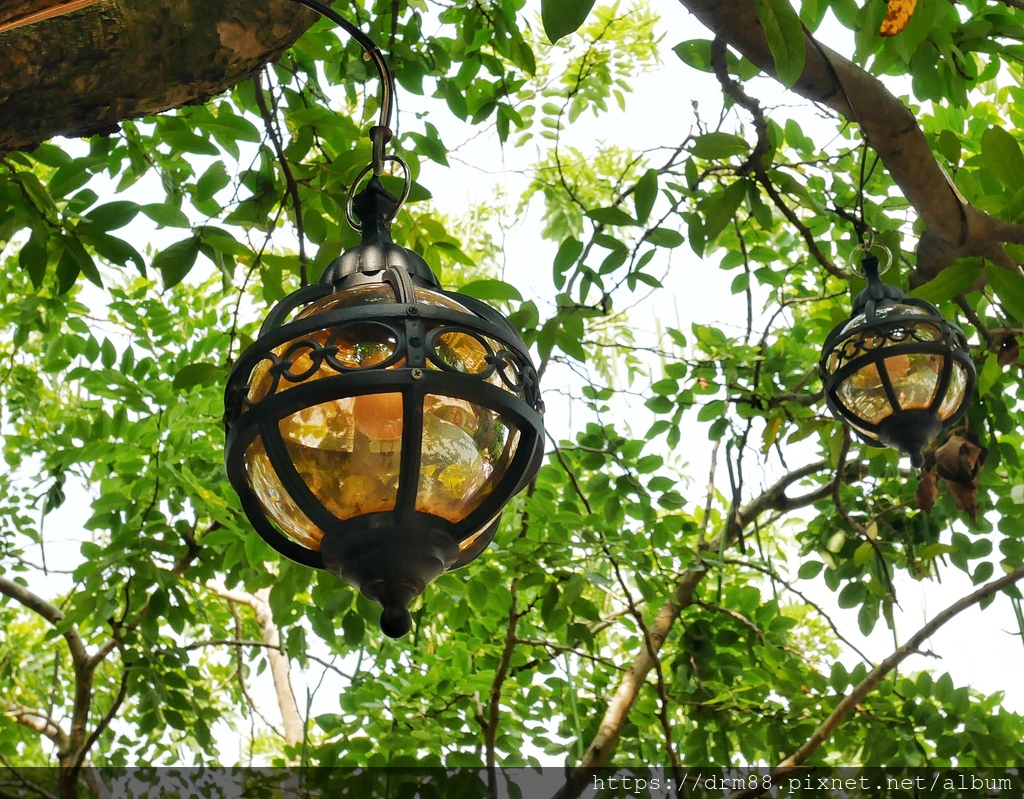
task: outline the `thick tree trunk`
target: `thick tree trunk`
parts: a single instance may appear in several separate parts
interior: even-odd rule
[[[179,0],[169,3],[158,0],[102,0],[87,6],[66,0],[0,0],[0,152],[27,150],[56,135],[83,136],[113,128],[120,121],[204,101],[250,76],[259,66],[280,56],[317,18],[292,0],[217,0]],[[18,24],[41,17],[50,17],[28,24]]]

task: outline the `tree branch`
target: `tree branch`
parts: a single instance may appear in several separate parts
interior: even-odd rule
[[[16,704],[4,702],[3,707],[4,714],[10,717],[20,724],[49,739],[60,752],[67,748],[68,735],[60,725],[46,714],[42,712]]]
[[[800,749],[779,764],[778,769],[800,766],[825,742],[850,713],[887,675],[909,656],[917,652],[923,643],[945,624],[964,610],[977,604],[1001,590],[1024,579],[1024,567],[1020,567],[998,579],[991,581],[972,593],[958,600],[939,613],[929,622],[922,627],[880,664],[839,703],[831,714]]]
[[[114,719],[127,696],[130,677],[128,668],[124,667],[121,673],[119,688],[114,700],[101,720],[96,725],[92,732],[82,747],[77,760],[76,769],[81,769],[85,764],[85,760],[88,752]]]
[[[500,706],[501,692],[518,639],[516,634],[520,617],[518,606],[517,580],[513,580],[510,586],[511,602],[503,650],[497,666],[490,690],[489,700],[484,727],[486,762],[488,774],[488,796],[492,799],[498,799],[495,746],[500,719]]]
[[[269,137],[272,143],[286,183],[286,189],[292,201],[299,250],[300,280],[302,286],[308,285],[307,260],[305,249],[305,238],[303,222],[303,209],[297,183],[290,168],[276,120],[267,105],[260,72],[255,72],[253,78],[255,99]]]
[[[56,628],[66,616],[61,610],[24,587],[0,575],[0,592],[41,617]],[[85,645],[77,630],[73,627],[61,633],[69,647],[76,669],[87,664],[90,658]]]
[[[0,754],[0,762],[16,777],[18,782],[26,789],[39,796],[43,799],[58,799],[58,797],[26,779],[17,769],[6,756]],[[14,793],[5,790],[0,792],[0,799],[25,799],[25,795],[23,791]]]
[[[580,763],[568,776],[566,781],[554,799],[572,799],[579,796],[590,785],[593,774],[607,764],[615,748],[624,722],[650,672],[655,668],[657,656],[674,623],[684,608],[693,604],[696,589],[709,570],[705,563],[699,569],[686,571],[677,582],[672,599],[662,605],[648,629],[643,646],[621,678],[618,686],[607,707],[597,732]],[[820,461],[790,472],[726,520],[726,534],[704,544],[705,550],[716,554],[720,545],[727,545],[735,541],[739,532],[763,513],[771,511],[782,512],[794,510],[830,495],[837,476],[823,486],[798,497],[788,497],[787,490],[802,479],[828,468],[827,462]],[[850,476],[848,469],[842,476]]]
[[[759,102],[745,93],[739,83],[730,76],[727,69],[726,52],[726,41],[717,35],[712,44],[712,66],[723,91],[751,114],[757,135],[757,143],[747,160],[745,168],[752,173],[768,194],[773,203],[800,234],[814,260],[824,269],[834,276],[847,279],[846,273],[831,262],[818,245],[816,237],[784,200],[768,174],[763,159],[771,149],[766,119]]]
[[[286,744],[291,747],[297,746],[303,739],[305,725],[300,714],[291,684],[288,658],[281,648],[279,629],[273,619],[269,601],[269,589],[262,589],[255,594],[230,590],[225,587],[209,582],[206,586],[219,596],[229,601],[247,605],[252,609],[266,645],[276,695],[284,727]]]
[[[781,777],[798,769],[830,736],[845,719],[882,680],[904,660],[911,655],[919,652],[920,646],[939,629],[964,610],[977,604],[998,592],[1024,579],[1024,567],[1022,567],[984,585],[973,593],[961,598],[939,613],[882,662],[841,701],[826,720],[796,752],[782,761],[770,772],[773,778]],[[754,788],[733,793],[726,799],[751,799],[765,793],[763,788]]]
[[[791,89],[799,95],[825,105],[860,125],[863,135],[878,154],[890,175],[927,226],[918,246],[917,282],[925,282],[958,258],[977,254],[1009,268],[1013,263],[1000,242],[1024,243],[1024,227],[996,220],[965,201],[934,156],[912,111],[877,79],[833,50],[815,41],[805,29],[806,62],[803,73]],[[775,65],[753,0],[680,0],[681,4],[703,24],[770,76],[776,77]]]

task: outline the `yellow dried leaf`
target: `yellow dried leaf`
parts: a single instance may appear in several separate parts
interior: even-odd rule
[[[905,28],[915,10],[917,0],[889,0],[887,13],[879,31],[881,36],[888,37],[897,35]]]

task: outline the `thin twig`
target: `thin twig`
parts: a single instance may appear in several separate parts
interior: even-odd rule
[[[305,239],[302,214],[302,205],[297,185],[286,156],[277,123],[266,103],[260,72],[256,72],[253,77],[256,102],[275,150],[276,155],[286,182],[288,193],[291,198],[295,216],[296,234],[298,242],[300,269],[300,282],[304,288],[308,283],[307,258],[305,250]]]
[[[740,86],[728,73],[726,58],[726,41],[720,37],[716,37],[712,45],[712,65],[724,92],[732,98],[752,115],[759,140],[745,166],[763,187],[770,198],[791,224],[798,230],[814,260],[824,269],[834,276],[846,279],[846,274],[832,263],[820,248],[814,235],[785,202],[771,180],[763,163],[763,155],[771,150],[765,118],[759,103],[744,92]]]

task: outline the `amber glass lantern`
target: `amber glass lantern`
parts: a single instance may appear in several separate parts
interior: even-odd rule
[[[964,413],[974,389],[976,372],[964,332],[946,320],[931,303],[908,297],[901,289],[881,282],[878,259],[868,252],[863,260],[863,271],[869,285],[855,298],[851,317],[828,335],[819,365],[826,401],[832,413],[850,425],[860,438],[873,445],[891,447],[908,455],[916,468],[923,465],[923,451],[941,430]]]
[[[503,506],[537,474],[543,453],[542,405],[536,372],[522,339],[506,319],[477,299],[444,291],[421,256],[392,242],[388,227],[399,203],[374,176],[353,203],[364,241],[329,265],[319,284],[294,292],[270,313],[257,340],[235,363],[226,391],[227,472],[256,531],[280,554],[307,566],[328,570],[382,605],[381,631],[394,638],[405,634],[412,624],[407,605],[443,572],[462,566],[477,557],[492,540]]]

